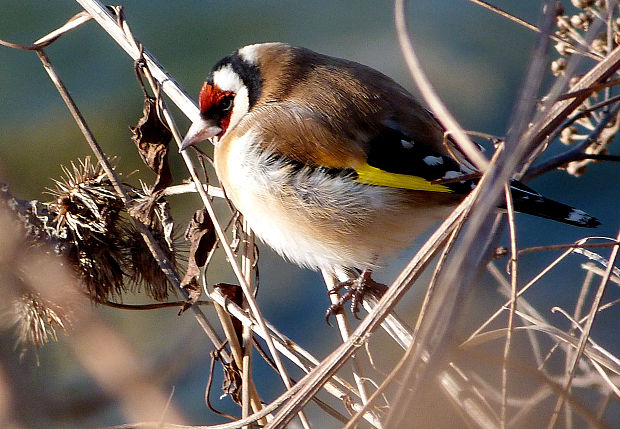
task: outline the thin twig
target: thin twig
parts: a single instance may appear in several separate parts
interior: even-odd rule
[[[353,368],[353,376],[363,405],[367,403],[368,399],[368,395],[366,391],[366,387],[364,381],[366,378],[358,358],[356,354],[351,357]],[[337,290],[338,280],[335,276],[323,270],[322,273],[330,301],[332,305],[338,305],[340,297]],[[339,331],[343,342],[348,340],[350,333],[350,329],[348,320],[345,312],[338,311],[335,315]]]
[[[476,4],[501,16],[526,28],[539,33],[542,31],[538,27],[526,21],[507,12],[496,6],[490,4],[482,0],[466,0],[472,3]],[[603,57],[598,54],[585,50],[580,47],[576,46],[568,40],[563,39],[552,34],[548,34],[549,38],[557,42],[564,43],[568,45],[575,50],[575,52],[594,59],[599,60]]]
[[[161,303],[141,304],[130,304],[118,303],[107,300],[102,301],[98,301],[97,303],[108,307],[126,310],[149,310],[167,308],[182,308],[186,301],[165,302]],[[211,301],[198,300],[194,305],[214,305]]]
[[[497,280],[500,285],[499,291],[507,298],[512,301],[513,297],[511,285],[503,276],[493,262],[491,262],[487,265],[487,269],[492,276]],[[539,342],[533,332],[528,331],[528,338],[532,348],[532,352],[536,361],[539,370],[543,370],[543,362],[541,356],[541,350]],[[523,298],[520,299],[519,306],[523,312],[524,311],[533,316],[541,320],[545,320],[539,312]]]
[[[357,349],[363,345],[368,335],[377,328],[400,299],[417,278],[446,240],[461,217],[471,206],[474,197],[470,195],[458,206],[426,242],[384,294],[378,302],[377,305],[351,334],[348,340],[337,348],[312,371],[297,384],[302,386],[281,409],[267,428],[284,428],[291,418],[291,413],[305,404],[321,387],[346,361]]]
[[[430,82],[426,76],[423,70],[420,62],[416,56],[408,33],[405,10],[405,0],[396,0],[394,4],[395,10],[395,24],[399,43],[401,51],[409,69],[411,75],[426,102],[437,117],[439,121],[448,133],[453,136],[459,148],[474,165],[481,171],[485,171],[488,164],[488,160],[484,156],[478,148],[460,126],[434,91]]]
[[[401,372],[404,365],[407,361],[412,350],[410,346],[415,336],[415,329],[410,340],[406,347],[406,352],[394,368],[393,367],[388,376],[374,392],[365,404],[363,408],[356,413],[350,420],[344,429],[353,428],[362,415],[376,402]],[[423,318],[429,302],[433,295],[434,287],[436,283],[437,276],[444,264],[445,260],[451,249],[460,230],[457,226],[450,236],[440,255],[432,277],[429,283],[421,309],[417,319],[416,331]]]
[[[84,11],[82,11],[71,18],[62,26],[54,30],[36,41],[31,45],[23,45],[9,42],[0,39],[0,45],[16,49],[25,50],[39,50],[49,45],[68,32],[78,27],[92,19],[91,15]]]
[[[589,336],[591,331],[603,297],[606,290],[620,249],[620,245],[616,244],[612,249],[609,259],[608,266],[593,300],[589,314],[587,319],[575,354],[571,363],[568,378],[564,385],[564,391],[568,392],[572,380],[575,375],[577,364],[585,350]],[[554,427],[560,412],[564,404],[565,395],[559,395],[550,420],[548,425],[548,429],[552,429]],[[620,230],[616,239],[620,242]]]
[[[518,291],[517,296],[518,298],[522,295],[541,278],[549,272],[575,250],[571,248],[564,252],[542,270],[531,280],[527,283]],[[479,327],[463,342],[466,343],[472,340],[505,310],[510,304],[510,300],[508,300]],[[587,237],[577,241],[578,244],[582,244],[591,238]]]
[[[279,351],[305,372],[309,372],[321,363],[319,361],[298,345],[277,330],[273,326],[269,326],[270,331],[273,335],[276,347],[278,347]],[[256,322],[247,315],[242,309],[226,299],[218,290],[210,293],[210,297],[216,302],[223,307],[246,326],[251,327],[253,331],[264,339],[268,334],[264,332]],[[359,397],[359,394],[354,387],[339,377],[334,375],[323,386],[324,389],[335,397],[339,399],[346,397],[351,393]],[[376,427],[380,426],[379,422],[371,413],[365,413],[363,417],[372,425]],[[355,411],[362,409],[362,405],[356,402],[350,404]],[[337,383],[349,392],[344,391],[334,383]]]
[[[533,179],[546,172],[557,168],[579,159],[583,155],[583,151],[594,142],[596,141],[609,122],[615,118],[620,112],[620,102],[610,109],[596,126],[594,130],[585,139],[572,149],[545,162],[538,166],[532,168],[527,172],[523,178],[524,181],[528,181]]]
[[[501,429],[506,428],[507,414],[507,393],[508,375],[507,364],[509,357],[512,337],[514,326],[514,317],[516,309],[517,299],[518,275],[518,256],[516,238],[516,229],[514,215],[514,207],[509,183],[505,184],[505,189],[506,203],[509,227],[511,252],[510,264],[511,290],[511,295],[508,320],[508,326],[503,355],[502,368],[502,396],[500,418]]]

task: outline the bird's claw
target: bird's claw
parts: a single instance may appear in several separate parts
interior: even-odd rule
[[[380,283],[374,281],[371,277],[372,272],[369,270],[365,270],[356,279],[350,279],[340,283],[330,290],[329,293],[336,293],[345,288],[346,292],[339,298],[338,302],[330,305],[326,311],[325,318],[327,324],[331,326],[330,317],[337,314],[341,314],[344,310],[345,303],[350,300],[350,305],[351,311],[354,317],[359,320],[358,316],[360,303],[363,301],[365,295],[369,293],[374,296],[379,297],[385,292],[386,286]]]

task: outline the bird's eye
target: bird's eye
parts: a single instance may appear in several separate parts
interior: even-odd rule
[[[227,112],[231,110],[233,106],[233,98],[231,97],[227,97],[222,99],[219,105],[219,107],[223,112]]]

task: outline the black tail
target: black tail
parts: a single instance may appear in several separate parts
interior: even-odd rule
[[[553,220],[572,225],[582,227],[593,228],[601,224],[598,220],[583,211],[555,201],[548,199],[544,197],[534,190],[517,181],[512,181],[511,186],[511,192],[515,211]]]

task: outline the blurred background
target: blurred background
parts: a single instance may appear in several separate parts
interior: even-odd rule
[[[195,96],[213,63],[239,47],[258,42],[281,41],[370,65],[416,92],[397,45],[393,22],[393,4],[388,1],[208,1],[188,0],[181,2],[124,0],[122,4],[134,34],[190,95]],[[503,136],[522,82],[536,34],[463,0],[418,0],[410,2],[408,21],[417,51],[435,88],[464,128]],[[21,199],[51,200],[44,192],[61,173],[60,166],[90,154],[82,136],[34,53],[0,47],[0,180],[9,184],[12,194]],[[138,157],[128,127],[135,124],[142,113],[142,94],[135,78],[132,61],[93,21],[55,41],[46,51],[107,155],[118,155],[117,168],[127,179],[136,186],[140,178],[151,184],[154,178]],[[97,307],[90,308],[115,327],[131,345],[143,366],[150,369],[167,392],[174,390],[173,401],[192,424],[208,424],[224,421],[205,408],[203,397],[207,377],[210,345],[189,313],[178,318],[176,309],[133,312]],[[326,325],[322,316],[329,303],[319,274],[291,266],[261,245],[259,302],[269,322],[321,358],[341,342],[337,330]],[[77,362],[66,337],[41,349],[39,367],[31,353],[15,364],[38,390],[54,395],[71,390],[84,400],[77,408],[52,407],[56,427],[89,427],[125,423],[121,407],[113,401]],[[602,220],[596,235],[616,236],[620,205],[617,164],[605,163],[591,165],[579,180],[558,170],[537,179],[530,185],[550,197],[583,209]],[[81,9],[72,0],[23,1],[3,0],[0,15],[0,39],[27,45],[57,27]],[[576,262],[551,273],[534,292],[546,316],[553,318],[545,304],[572,306],[584,275]],[[577,228],[520,215],[518,219],[519,247],[572,242],[590,233]],[[542,1],[493,0],[494,4],[532,23],[538,23]],[[201,202],[195,195],[170,199],[179,235]],[[257,357],[255,361],[260,393],[267,402],[279,394],[281,387],[277,378]],[[500,301],[484,277],[470,306],[472,314]],[[406,320],[414,320],[424,289],[424,280],[411,292],[398,310]],[[535,254],[522,264],[520,275],[526,280],[552,261],[555,254]],[[416,250],[415,245],[376,276],[379,281],[390,282]],[[210,270],[209,282],[235,281],[222,256]],[[180,157],[172,153],[170,158],[175,184],[188,177]],[[235,414],[237,410],[227,398],[218,401],[221,376],[217,373],[213,403],[219,408]],[[603,318],[595,325],[603,340],[617,327]],[[13,347],[12,333],[3,331],[1,347]],[[616,335],[615,342],[602,344],[612,352],[620,353],[620,341]],[[555,142],[543,158],[566,150]],[[177,111],[176,121],[184,131],[190,123]],[[338,427],[334,421],[328,420],[316,427]],[[145,302],[146,297],[128,297],[126,302]],[[610,300],[620,295],[615,287],[609,288]],[[451,410],[445,410],[449,422]]]

